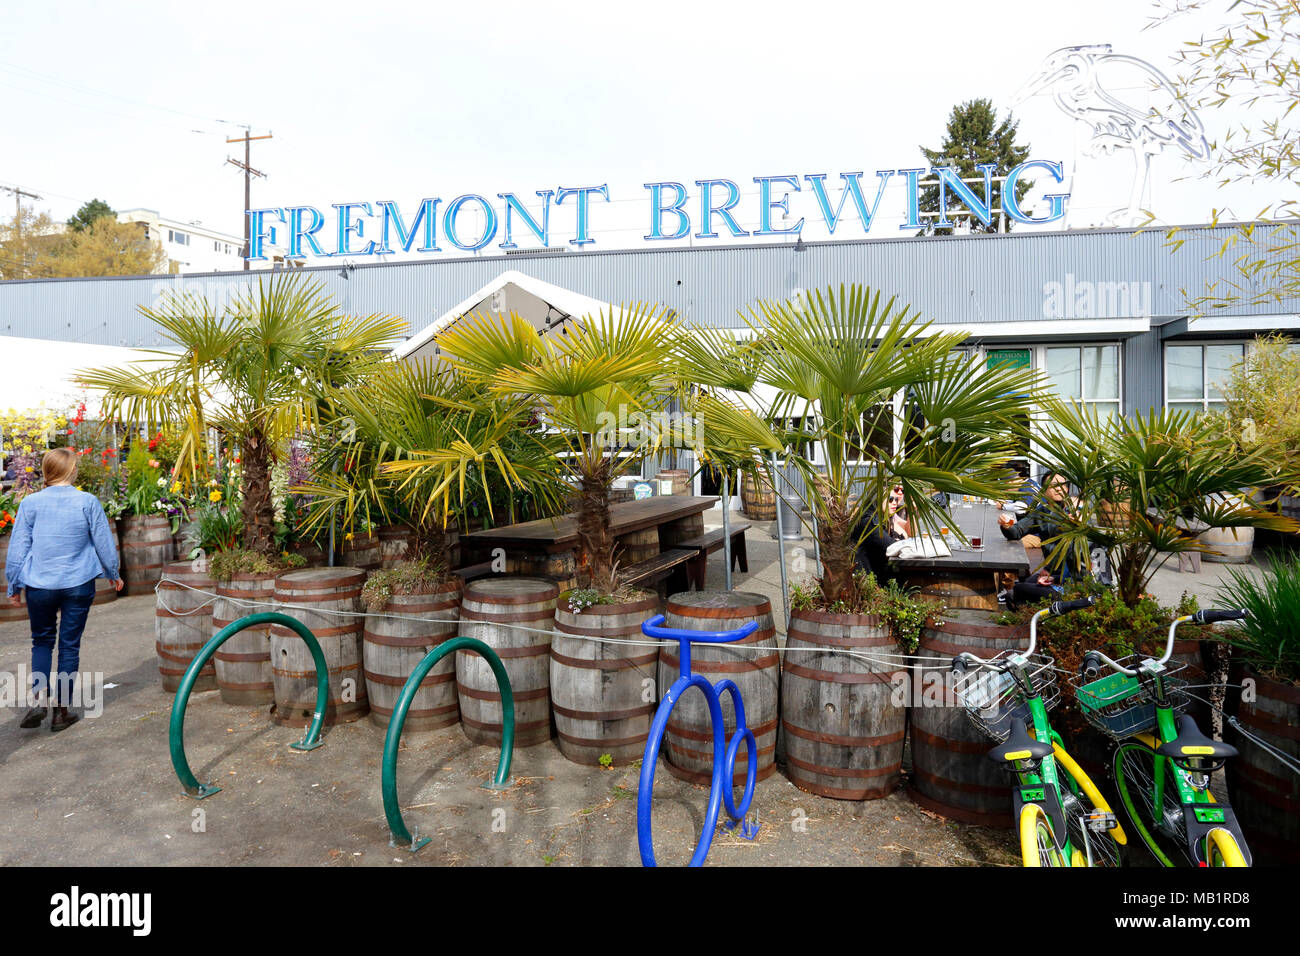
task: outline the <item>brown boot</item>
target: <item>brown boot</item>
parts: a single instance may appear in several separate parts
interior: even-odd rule
[[[43,723],[49,708],[44,704],[39,704],[29,709],[20,721],[20,728],[29,729],[39,727]]]
[[[51,732],[57,732],[62,731],[80,719],[80,715],[69,711],[68,707],[56,706],[53,709],[51,721]]]

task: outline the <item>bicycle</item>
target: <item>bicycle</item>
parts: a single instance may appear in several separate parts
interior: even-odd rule
[[[1016,777],[1011,792],[1023,866],[1113,866],[1119,863],[1119,848],[1128,838],[1099,789],[1063,747],[1060,735],[1051,727],[1047,712],[1059,701],[1060,691],[1053,659],[1035,654],[1038,620],[1048,614],[1055,616],[1092,605],[1094,598],[1066,602],[1058,601],[1032,615],[1028,647],[1024,652],[1005,650],[987,660],[966,651],[953,659],[952,668],[955,692],[968,717],[988,736],[1000,742],[987,756]],[[968,663],[980,665],[968,674]],[[984,670],[993,671],[995,678],[980,673]]]
[[[1118,794],[1134,829],[1161,864],[1170,868],[1179,854],[1193,866],[1250,866],[1252,858],[1230,804],[1218,802],[1209,789],[1211,774],[1238,753],[1234,747],[1203,735],[1192,716],[1183,713],[1188,702],[1180,672],[1186,665],[1170,665],[1177,627],[1188,622],[1203,624],[1244,619],[1246,610],[1204,610],[1172,621],[1164,654],[1158,660],[1129,654],[1116,662],[1097,650],[1084,655],[1077,678],[1072,681],[1083,714],[1090,723],[1117,742],[1111,766]],[[1103,662],[1116,672],[1097,679]]]

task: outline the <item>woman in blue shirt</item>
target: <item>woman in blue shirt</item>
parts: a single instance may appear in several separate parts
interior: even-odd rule
[[[68,709],[79,665],[80,641],[95,592],[95,579],[103,574],[121,591],[118,556],[103,508],[96,497],[72,487],[77,471],[77,457],[71,449],[61,448],[48,451],[41,462],[45,488],[22,499],[14,525],[5,569],[10,604],[20,606],[19,590],[24,588],[32,634],[32,680],[37,703],[19,722],[22,728],[36,728],[43,722],[47,708],[53,705],[51,731],[61,731],[80,718]],[[53,673],[53,650],[58,637],[58,673]]]

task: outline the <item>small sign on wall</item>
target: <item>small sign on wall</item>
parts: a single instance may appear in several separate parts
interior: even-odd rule
[[[649,481],[638,481],[632,487],[634,499],[639,500],[645,499],[654,496],[654,489],[653,484]]]

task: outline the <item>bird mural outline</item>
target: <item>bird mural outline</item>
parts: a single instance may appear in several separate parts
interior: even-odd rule
[[[1124,150],[1132,152],[1135,168],[1127,206],[1109,213],[1107,223],[1118,226],[1136,225],[1148,218],[1139,207],[1150,172],[1151,159],[1162,152],[1176,151],[1191,159],[1208,160],[1212,151],[1200,119],[1158,68],[1136,57],[1114,53],[1110,43],[1063,47],[1046,56],[1039,68],[1013,97],[1013,106],[1041,93],[1050,93],[1057,107],[1072,119],[1090,127],[1093,134],[1083,153],[1094,159]],[[1116,91],[1143,87],[1153,94],[1153,103],[1146,108],[1127,103]]]

